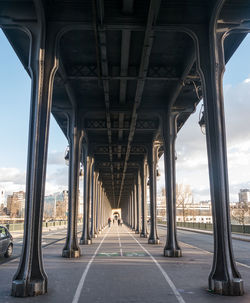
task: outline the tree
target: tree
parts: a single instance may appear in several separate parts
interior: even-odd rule
[[[239,223],[239,224],[244,226],[246,222],[246,217],[249,216],[249,207],[247,202],[239,202],[235,207],[231,209],[231,215],[233,219]]]
[[[181,213],[183,222],[185,222],[187,217],[191,211],[190,212],[190,207],[193,202],[193,197],[191,189],[189,185],[179,184],[177,184],[176,187],[176,207]]]

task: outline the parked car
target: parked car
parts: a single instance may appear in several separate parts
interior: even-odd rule
[[[11,256],[13,251],[13,238],[12,236],[6,227],[2,226],[0,226],[0,255],[4,255],[7,258]]]

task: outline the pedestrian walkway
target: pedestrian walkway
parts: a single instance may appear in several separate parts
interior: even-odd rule
[[[212,254],[181,242],[183,253],[183,258],[166,258],[162,256],[165,239],[165,230],[159,230],[161,245],[147,245],[147,239],[141,238],[125,226],[114,225],[106,228],[98,238],[93,240],[94,244],[81,246],[82,256],[78,259],[66,259],[61,257],[63,241],[54,244],[44,249],[44,259],[46,271],[48,275],[48,295],[29,298],[14,298],[9,296],[11,280],[18,264],[17,259],[0,267],[0,302],[10,303],[15,302],[36,303],[40,302],[53,303],[57,302],[64,303],[76,303],[80,302],[95,303],[128,303],[132,302],[155,303],[190,303],[222,302],[243,303],[250,302],[250,269],[246,267],[239,268],[245,281],[246,294],[242,297],[225,297],[212,294],[207,291],[207,280],[212,261]]]

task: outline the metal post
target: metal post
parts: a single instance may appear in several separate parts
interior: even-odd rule
[[[209,167],[210,187],[213,217],[214,241],[214,254],[212,270],[209,276],[209,289],[216,293],[226,295],[243,295],[244,291],[243,286],[243,281],[236,267],[235,261],[232,248],[229,200],[228,172],[227,163],[226,133],[225,128],[224,106],[223,93],[223,83],[222,79],[225,67],[223,45],[223,40],[221,34],[216,32],[215,26],[210,25],[210,32],[207,36],[208,30],[200,35],[198,40],[199,46],[197,53],[200,73],[202,77],[203,94],[205,111],[207,148]]]
[[[164,256],[171,257],[182,257],[182,252],[177,241],[176,224],[176,184],[175,151],[175,144],[177,133],[177,121],[178,113],[174,113],[169,110],[162,120],[163,126],[164,155],[165,175],[166,200],[167,220],[167,239],[166,244],[164,248]]]
[[[94,220],[95,209],[94,204],[95,206],[95,179],[96,175],[94,169],[94,165],[92,165],[91,183],[91,225],[90,234],[91,238],[94,238],[95,236],[94,230],[95,218]]]
[[[136,234],[140,234],[141,230],[141,216],[140,197],[141,199],[140,191],[141,193],[140,188],[139,171],[138,169],[138,172],[136,174],[136,185],[135,183],[136,189],[136,211],[137,215],[136,219],[136,228],[135,232]]]
[[[77,115],[77,110],[75,112],[68,116],[68,138],[70,150],[69,153],[69,179],[68,202],[68,224],[66,242],[62,252],[62,256],[66,258],[75,258],[80,257],[81,252],[78,244],[77,233],[77,218],[79,199],[78,200],[79,192],[79,180],[80,162],[80,158],[81,142],[83,134],[79,127],[79,123]]]
[[[150,233],[148,241],[149,244],[159,244],[160,242],[157,234],[156,219],[156,198],[157,200],[156,193],[156,172],[157,158],[158,148],[154,146],[154,142],[150,142],[152,143],[148,146],[148,156],[147,158],[149,170],[149,174],[150,192],[150,222]]]
[[[140,167],[140,180],[141,198],[141,202],[142,220],[142,227],[140,237],[148,238],[147,227],[147,198],[146,194],[147,178],[147,174],[146,163],[145,159],[144,159]]]
[[[32,79],[29,132],[28,152],[26,186],[25,222],[24,229],[23,246],[18,269],[13,278],[12,285],[11,295],[17,297],[34,296],[43,294],[47,292],[47,276],[44,270],[41,247],[41,239],[45,185],[48,139],[52,96],[54,76],[58,66],[58,62],[55,56],[55,36],[52,30],[45,26],[45,21],[42,16],[44,12],[42,7],[35,2],[38,18],[39,19],[34,33],[32,33],[31,46],[29,57],[29,68]]]
[[[80,244],[83,245],[87,245],[92,243],[92,241],[90,235],[89,221],[90,219],[90,208],[91,190],[92,170],[93,159],[90,155],[89,157],[87,144],[84,144],[83,147],[84,151],[83,153],[84,173],[84,199],[83,204],[84,208],[83,219],[83,226],[82,235],[80,240]]]

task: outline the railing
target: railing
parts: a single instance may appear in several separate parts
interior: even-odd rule
[[[43,228],[56,227],[62,226],[66,226],[67,225],[67,221],[66,220],[62,220],[62,221],[57,220],[55,221],[43,222]],[[10,223],[6,224],[1,224],[7,227],[10,232],[13,231],[23,231],[24,227],[24,223]],[[79,218],[78,223],[81,223],[82,221],[82,219],[80,219]]]
[[[213,229],[213,224],[209,223],[200,223],[182,222],[177,222],[177,227],[183,227],[197,229],[212,231]],[[250,225],[236,225],[232,224],[231,226],[232,232],[237,233],[241,233],[250,234]]]

